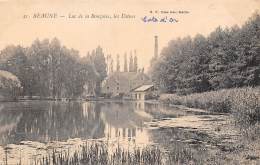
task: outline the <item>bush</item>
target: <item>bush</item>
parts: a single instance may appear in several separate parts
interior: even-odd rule
[[[230,112],[231,109],[230,96],[231,98],[230,94],[231,92],[227,90],[220,90],[222,91],[212,92],[197,93],[184,96],[180,96],[175,94],[164,94],[160,96],[160,101],[167,104],[182,105],[192,108],[197,108],[204,109],[215,112]]]
[[[259,90],[257,90],[253,88],[247,88],[245,89],[239,91],[241,92],[237,92],[235,97],[232,98],[232,111],[235,115],[237,119],[237,121],[250,124],[255,124],[260,121],[260,95]]]
[[[255,88],[249,87],[244,88],[240,88],[226,89],[215,91],[200,93],[192,94],[184,96],[180,96],[175,94],[164,94],[160,96],[160,101],[167,104],[182,105],[192,108],[198,108],[208,110],[214,112],[220,112],[225,113],[229,112],[233,114],[237,123],[244,128],[249,128],[249,126],[254,126],[252,127],[259,128],[255,124],[259,125],[260,119],[260,87]]]

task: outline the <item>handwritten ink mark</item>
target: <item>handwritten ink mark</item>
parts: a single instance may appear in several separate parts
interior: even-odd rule
[[[166,16],[162,18],[157,17],[153,16],[152,17],[144,16],[142,19],[142,21],[146,23],[151,23],[149,22],[154,23],[158,23],[156,22],[165,23],[176,23],[180,21],[176,19],[171,17],[169,18]]]

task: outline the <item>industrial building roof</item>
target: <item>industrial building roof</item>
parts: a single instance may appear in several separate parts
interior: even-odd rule
[[[152,85],[143,85],[139,87],[134,90],[134,92],[141,92],[146,91],[154,86]]]

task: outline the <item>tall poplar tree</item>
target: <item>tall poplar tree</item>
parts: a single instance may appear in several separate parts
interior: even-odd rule
[[[125,53],[124,56],[124,72],[128,72],[127,58],[127,53]]]
[[[135,54],[134,61],[134,67],[133,71],[136,72],[137,72],[138,68],[138,64],[137,57]]]
[[[134,70],[133,59],[132,52],[130,52],[130,56],[129,65],[129,72],[133,72]]]
[[[118,53],[117,55],[117,70],[116,68],[117,72],[120,72],[120,58]]]

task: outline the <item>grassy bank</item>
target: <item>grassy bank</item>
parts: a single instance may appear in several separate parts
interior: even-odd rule
[[[255,133],[259,133],[259,129],[260,115],[260,87],[255,88],[248,87],[244,88],[223,89],[223,90],[192,94],[184,96],[180,96],[175,94],[164,94],[160,96],[160,101],[167,104],[182,105],[192,108],[197,108],[206,110],[214,112],[227,113],[232,113],[234,117],[237,124],[248,130],[251,128],[254,128],[254,131],[258,131]]]

